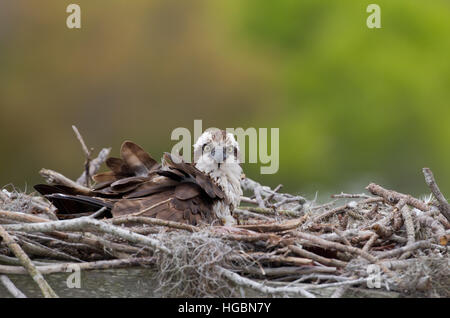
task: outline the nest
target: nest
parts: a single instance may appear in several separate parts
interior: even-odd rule
[[[247,178],[241,184],[247,195],[242,197],[241,204],[233,213],[238,223],[232,227],[204,225],[199,227],[147,217],[129,216],[98,220],[101,211],[69,220],[58,220],[54,206],[41,197],[20,192],[10,187],[0,190],[0,274],[1,282],[16,297],[24,296],[5,275],[12,274],[30,275],[47,298],[58,296],[42,276],[65,271],[70,267],[86,270],[152,266],[156,271],[156,293],[165,297],[291,297],[408,296],[449,297],[450,283],[448,244],[450,237],[450,206],[440,192],[430,170],[424,167],[425,180],[433,195],[420,199],[373,184],[366,186],[367,193],[355,194],[340,193],[332,196],[332,201],[320,205],[301,196],[281,192],[281,185],[273,189]],[[85,176],[75,182],[51,170],[42,170],[41,174],[51,183],[87,186],[90,178],[109,152],[103,149],[96,160],[86,160]]]
[[[0,274],[28,274],[32,268],[41,275],[64,271],[69,266],[78,265],[81,270],[144,266],[156,268],[156,293],[162,296],[179,297],[239,297],[251,295],[274,297],[333,297],[354,295],[355,290],[378,291],[383,290],[409,296],[449,297],[449,258],[448,254],[449,222],[440,211],[439,203],[430,197],[419,199],[372,184],[367,187],[370,194],[333,194],[333,201],[319,205],[302,197],[278,192],[249,179],[244,179],[241,186],[252,195],[243,197],[242,206],[234,211],[239,224],[233,227],[213,226],[194,226],[144,217],[126,217],[98,220],[89,216],[68,220],[57,220],[54,207],[40,197],[19,192],[14,189],[2,189],[0,205],[0,218],[2,242],[0,248]]]

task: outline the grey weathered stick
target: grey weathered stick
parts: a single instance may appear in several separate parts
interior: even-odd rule
[[[294,199],[300,204],[306,203],[306,199],[301,196],[296,196],[288,194],[280,193],[275,192],[272,190],[267,186],[263,186],[259,183],[251,179],[247,178],[241,180],[241,185],[243,190],[250,190],[254,192],[256,188],[257,190],[258,188],[259,193],[264,196],[269,196],[273,194],[272,198],[276,201],[281,201],[287,198]]]
[[[252,212],[238,208],[235,208],[233,212],[233,215],[237,215],[246,218],[257,218],[262,219],[268,221],[272,221],[272,218],[265,216],[265,215]]]
[[[76,219],[41,223],[4,225],[5,229],[13,231],[32,232],[43,232],[41,233],[57,231],[85,231],[90,228],[122,238],[133,243],[137,243],[146,245],[171,255],[171,253],[160,241],[135,233],[117,226],[111,225],[104,222],[89,218],[90,217],[82,217]]]
[[[25,253],[18,244],[14,242],[14,241],[4,228],[0,224],[0,236],[8,247],[15,255],[21,262],[21,263],[26,269],[32,278],[37,284],[46,298],[54,298],[59,297],[53,290],[36,267]]]
[[[404,206],[401,210],[402,216],[404,220],[405,227],[406,229],[408,242],[406,243],[409,245],[414,243],[415,241],[415,230],[413,220],[411,214],[411,212],[408,206]]]
[[[422,226],[430,228],[434,234],[434,239],[438,242],[443,244],[441,245],[446,245],[447,243],[446,235],[444,227],[439,221],[429,216],[425,215],[418,215],[417,219],[421,225]]]
[[[256,267],[244,267],[240,269],[243,272],[253,275],[268,277],[280,277],[284,276],[293,275],[297,276],[306,275],[314,273],[323,273],[332,274],[337,272],[337,267],[317,266],[307,266],[309,267],[304,266],[300,267],[288,266],[282,266],[280,267],[264,267],[262,272],[260,268]]]
[[[434,178],[434,176],[431,170],[431,169],[425,167],[424,169],[423,167],[423,173],[425,177],[425,180],[430,189],[437,200],[438,200],[439,204],[440,212],[445,216],[448,221],[450,221],[450,205],[447,201],[443,194],[441,192]]]
[[[86,145],[83,138],[75,125],[72,125],[72,129],[74,130],[75,134],[81,145],[86,158],[85,163],[85,179],[84,177],[85,183],[83,184],[89,187],[89,185],[91,177],[90,172],[91,152]]]
[[[379,253],[378,256],[379,259],[395,257],[405,252],[417,250],[415,249],[423,249],[431,247],[431,242],[427,240],[423,240],[425,241],[419,241],[415,243],[389,251]]]
[[[348,290],[349,286],[341,286],[337,288],[330,297],[331,298],[342,298],[347,290]]]
[[[400,200],[404,199],[408,205],[412,206],[423,211],[429,211],[430,207],[422,201],[409,195],[404,194],[397,192],[393,190],[388,190],[376,184],[372,183],[365,188],[370,192],[375,195],[377,195],[384,198],[384,199],[392,204],[397,204]]]
[[[25,294],[20,291],[9,278],[5,275],[0,275],[0,281],[10,293],[13,297],[18,298],[27,298]]]
[[[310,298],[315,298],[315,296],[307,291],[301,287],[271,287],[252,280],[244,277],[238,274],[226,269],[222,267],[216,266],[220,274],[224,276],[228,279],[236,284],[241,286],[245,286],[258,291],[265,294],[283,294],[290,293],[299,295]]]
[[[0,201],[6,202],[9,201],[9,197],[4,193],[3,192],[1,188],[0,190]]]
[[[366,252],[361,249],[352,246],[344,245],[339,243],[328,241],[324,239],[314,235],[298,231],[296,230],[295,235],[312,243],[325,248],[330,248],[350,253],[359,255],[373,263],[377,263],[378,259],[367,252]]]
[[[292,217],[296,217],[300,216],[300,213],[296,212],[297,211],[285,210],[279,210],[275,211],[275,210],[271,208],[267,208],[253,207],[240,206],[239,209],[241,209],[256,213],[260,213],[266,215],[284,215]]]
[[[374,243],[379,237],[375,232],[366,243],[363,247],[362,250],[366,252],[368,252]]]
[[[341,192],[340,194],[335,194],[331,195],[331,198],[362,198],[366,199],[371,198],[370,196],[363,193],[359,194],[350,194]]]
[[[25,213],[12,211],[6,211],[0,210],[0,217],[21,222],[33,222],[31,223],[38,222],[47,222],[50,220],[33,215]]]
[[[80,194],[88,195],[91,194],[91,189],[88,188],[79,184],[72,180],[59,173],[49,169],[46,169],[42,168],[39,173],[45,179],[47,183],[51,184],[55,184],[64,185],[74,189],[75,190]]]
[[[348,264],[346,262],[334,259],[326,258],[308,251],[304,250],[304,249],[294,245],[288,245],[289,249],[294,253],[300,256],[305,257],[325,265],[330,266],[340,267],[344,267]]]
[[[195,232],[200,231],[198,227],[183,223],[172,221],[155,218],[129,215],[117,217],[107,220],[107,222],[110,222],[115,225],[126,224],[124,223],[135,222],[141,224],[146,224],[159,226],[163,226],[186,230],[190,232]]]
[[[9,265],[21,265],[20,260],[14,257],[12,257],[0,254],[0,263],[6,264]],[[50,264],[50,263],[35,261],[33,261],[33,264],[38,265],[46,265]]]
[[[90,215],[89,216],[90,218],[94,218],[94,219],[101,216],[107,211],[107,207],[103,207],[101,208],[97,211]]]
[[[380,198],[374,198],[372,197],[367,199],[361,200],[362,201],[356,203],[352,202],[350,202],[344,205],[325,212],[315,217],[315,218],[308,224],[311,225],[322,220],[330,217],[337,213],[350,209],[355,209],[357,206],[381,201],[383,200]]]
[[[40,272],[44,274],[48,274],[66,272],[72,268],[76,268],[80,270],[87,270],[106,269],[128,267],[151,263],[153,262],[153,258],[129,258],[127,259],[121,259],[101,261],[78,263],[60,263],[48,265],[39,266],[37,267]],[[20,266],[16,266],[0,265],[0,273],[15,274],[21,275],[27,273],[25,269]]]
[[[362,283],[367,282],[367,278],[360,278],[358,279],[345,281],[333,283],[324,284],[314,285],[307,286],[308,289],[313,289],[326,288],[333,287],[344,286],[357,285]]]
[[[96,174],[100,168],[102,164],[106,161],[110,153],[111,149],[112,148],[103,148],[95,159],[91,160],[89,164],[89,176],[92,176]],[[87,181],[86,174],[86,169],[82,174],[77,180],[77,183],[82,185],[86,184],[86,179]]]

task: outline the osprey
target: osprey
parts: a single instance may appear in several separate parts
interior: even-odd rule
[[[165,152],[160,165],[146,152],[132,141],[125,141],[121,148],[121,158],[107,158],[106,163],[110,171],[93,175],[96,185],[87,192],[61,185],[36,184],[35,189],[52,202],[58,210],[59,218],[70,217],[70,214],[93,212],[105,206],[109,216],[115,217],[128,215],[152,217],[196,225],[201,223],[231,225],[236,222],[231,213],[239,205],[242,192],[240,182],[242,171],[240,164],[239,146],[232,134],[222,130],[204,132],[194,145],[194,163],[186,163],[178,156]]]

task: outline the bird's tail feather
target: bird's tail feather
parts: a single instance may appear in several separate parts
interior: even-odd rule
[[[82,195],[75,195],[71,194],[70,188],[59,186],[41,184],[34,187],[37,191],[46,197],[58,210],[58,214],[77,214],[97,211],[103,207],[106,207],[109,215],[114,204],[101,199]]]

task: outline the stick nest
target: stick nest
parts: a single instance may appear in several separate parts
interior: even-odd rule
[[[54,206],[41,197],[16,191],[10,187],[0,190],[0,225],[29,258],[39,272],[46,274],[65,271],[67,266],[78,265],[82,270],[145,266],[154,267],[156,274],[156,292],[163,297],[233,297],[253,296],[284,297],[410,296],[449,297],[450,283],[448,244],[450,224],[446,216],[445,198],[435,193],[437,186],[430,187],[434,195],[420,199],[373,184],[366,186],[367,193],[355,194],[337,193],[330,202],[320,205],[301,196],[280,192],[281,186],[272,189],[247,178],[241,182],[247,195],[242,198],[241,206],[233,212],[238,224],[232,227],[212,226],[193,226],[144,217],[126,217],[99,220],[89,216],[66,220],[58,220]],[[27,264],[3,240],[0,244],[0,274],[26,274]]]

